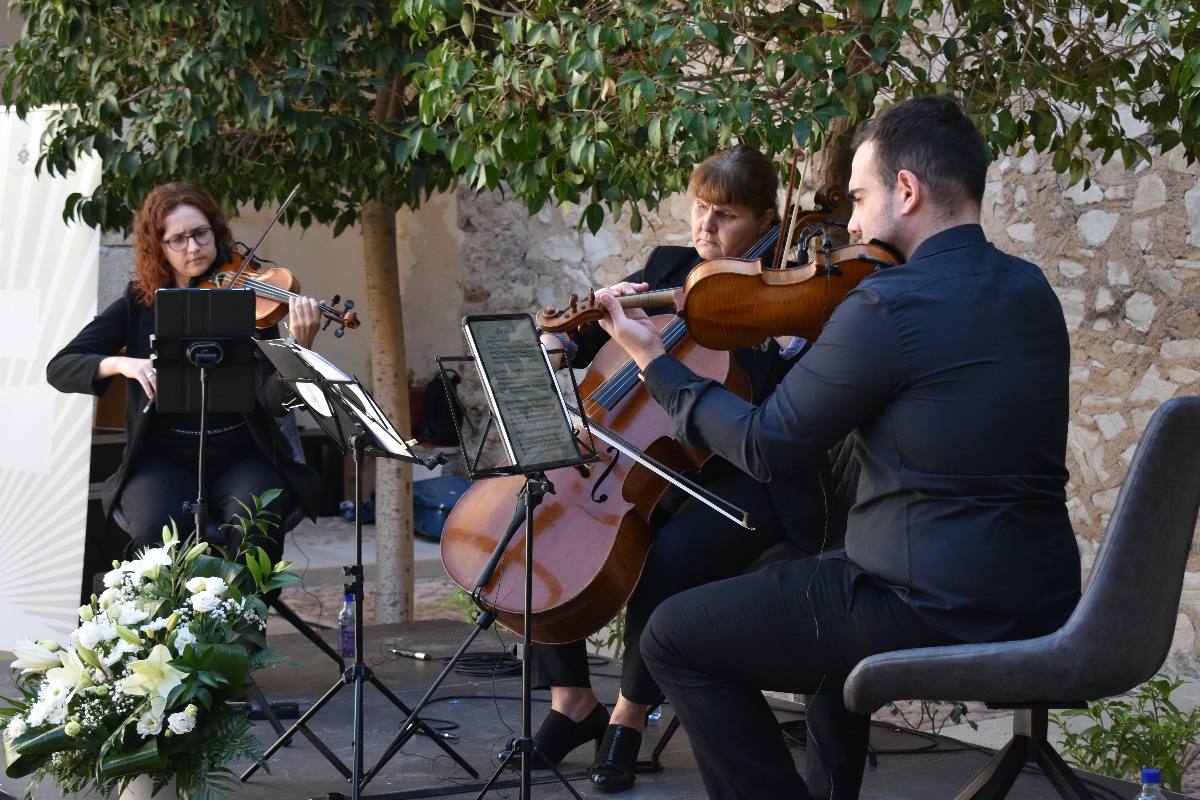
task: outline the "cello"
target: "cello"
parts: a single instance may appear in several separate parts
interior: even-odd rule
[[[593,427],[618,431],[622,441],[600,449],[600,460],[585,469],[563,468],[547,473],[555,489],[542,500],[534,519],[535,552],[540,555],[532,570],[531,638],[539,643],[558,644],[580,640],[606,624],[625,603],[637,583],[655,534],[650,518],[672,482],[646,463],[657,463],[674,472],[697,472],[712,456],[671,438],[671,416],[642,388],[636,365],[615,341],[600,349],[579,386],[586,416]],[[467,592],[503,535],[524,479],[518,476],[478,481],[472,485],[451,510],[442,532],[441,554],[446,573]],[[750,397],[750,381],[728,352],[703,348],[690,337],[685,322],[671,314],[656,319],[668,351],[698,374],[716,380],[744,398]],[[524,529],[513,536],[489,582],[474,596],[479,605],[494,613],[500,623],[519,634],[523,632]],[[774,243],[780,230],[774,225],[746,255],[756,259]],[[652,460],[644,463],[630,456],[630,448],[643,452]]]

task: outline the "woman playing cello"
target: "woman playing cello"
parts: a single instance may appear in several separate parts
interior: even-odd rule
[[[187,288],[226,260],[233,240],[224,214],[205,192],[191,183],[175,182],[156,187],[145,199],[134,220],[135,272],[123,295],[87,324],[47,365],[47,379],[57,390],[100,395],[117,374],[128,378],[125,415],[127,439],[120,466],[101,489],[106,519],[119,504],[127,521],[132,548],[155,545],[168,518],[181,519],[183,502],[196,497],[199,414],[160,414],[147,404],[156,394],[156,374],[150,357],[150,336],[154,328],[156,291],[161,288]],[[264,358],[259,363],[255,404],[251,413],[208,413],[206,423],[206,482],[209,486],[214,522],[228,521],[253,496],[275,487],[284,491],[269,507],[278,514],[299,502],[310,516],[315,514],[314,499],[320,491],[317,473],[293,457],[291,447],[271,417],[282,415],[287,389]],[[290,304],[290,332],[302,346],[311,346],[320,323],[316,300],[294,298]],[[282,537],[260,542],[275,562],[282,555]],[[263,338],[278,338],[275,326],[255,333]]]
[[[793,474],[764,485],[722,463],[715,469],[706,468],[701,480],[711,492],[749,511],[757,529],[749,533],[694,502],[684,502],[659,525],[640,580],[627,605],[620,695],[611,716],[590,687],[585,642],[534,647],[537,682],[551,687],[552,708],[536,735],[540,751],[555,763],[577,747],[594,740],[600,743],[590,779],[602,790],[619,791],[632,786],[646,715],[664,696],[645,667],[637,642],[650,613],[666,598],[691,587],[740,574],[771,545],[790,539],[808,554],[835,543],[841,526],[829,522],[821,474]],[[773,164],[758,151],[738,146],[708,158],[693,171],[690,183],[692,247],[656,247],[640,270],[612,289],[642,291],[680,286],[691,269],[705,260],[743,256],[777,222],[776,199],[779,184]],[[734,358],[749,376],[754,402],[762,402],[799,356],[804,342],[788,342],[784,350],[773,339],[764,347],[735,351]],[[565,341],[545,333],[542,341],[549,349],[566,346],[572,367],[586,366],[609,338],[595,325]]]

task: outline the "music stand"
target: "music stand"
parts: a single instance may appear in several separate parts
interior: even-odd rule
[[[532,677],[529,664],[532,621],[533,512],[547,491],[554,492],[545,470],[585,465],[598,459],[594,448],[577,435],[530,316],[526,314],[468,315],[462,323],[472,356],[436,359],[445,381],[446,362],[475,362],[492,413],[473,456],[459,426],[455,425],[468,472],[472,479],[519,475],[525,478],[511,522],[476,581],[472,596],[482,609],[471,632],[418,703],[383,755],[364,778],[364,784],[373,778],[383,766],[416,732],[413,722],[478,634],[490,626],[495,617],[480,598],[480,593],[490,580],[516,531],[525,526],[525,571],[522,642],[517,651],[522,664],[521,735],[479,792],[479,799],[489,792],[516,753],[521,753],[520,798],[530,798],[532,759],[538,757],[575,798],[582,798],[557,768],[539,750],[531,728]],[[479,466],[488,433],[494,429],[499,434],[508,462],[504,464]],[[577,385],[572,374],[576,403],[582,408]],[[585,431],[588,422],[581,416]]]
[[[251,412],[255,401],[256,352],[253,344],[255,295],[251,290],[214,291],[182,288],[157,290],[155,294],[155,332],[151,338],[151,358],[155,368],[157,389],[153,403],[159,413],[200,413],[196,501],[184,503],[183,511],[194,515],[196,535],[203,538],[207,522],[207,501],[204,474],[207,412]]]
[[[356,563],[342,567],[349,580],[347,586],[355,597],[354,637],[355,655],[353,664],[344,671],[340,679],[239,777],[244,782],[297,732],[302,732],[344,777],[352,781],[354,800],[359,799],[363,767],[363,686],[368,681],[405,715],[411,714],[411,709],[384,685],[364,662],[364,583],[361,509],[362,493],[362,463],[365,455],[395,459],[431,468],[441,462],[442,456],[421,457],[412,451],[416,442],[402,437],[359,381],[348,376],[320,355],[290,340],[269,340],[255,342],[263,353],[274,365],[282,380],[291,386],[317,423],[345,454],[354,455]],[[306,723],[344,686],[352,683],[354,687],[353,767],[349,769],[307,727]],[[420,720],[414,724],[474,778],[479,774],[443,737]]]

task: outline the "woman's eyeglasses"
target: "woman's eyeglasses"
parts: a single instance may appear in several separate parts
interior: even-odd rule
[[[187,243],[189,239],[195,242],[197,246],[204,246],[210,243],[213,237],[213,231],[211,227],[200,227],[195,229],[190,234],[177,234],[167,239],[163,240],[164,244],[173,251],[178,252],[183,252],[187,247]]]

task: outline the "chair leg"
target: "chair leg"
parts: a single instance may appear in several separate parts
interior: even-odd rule
[[[992,758],[962,791],[957,795],[956,800],[1000,800],[1006,796],[1026,762],[1029,742],[1028,738],[1019,734],[1014,736],[1004,748],[996,753]]]
[[[1037,764],[1063,800],[1094,800],[1080,780],[1054,749],[1047,739],[1048,725],[1048,711],[1044,708],[1019,708],[1014,711],[1014,734],[1008,744],[993,757],[958,796],[956,800],[1000,800],[1006,797],[1016,779],[1026,764]]]
[[[1074,772],[1047,741],[1036,742],[1036,754],[1038,763],[1048,779],[1054,786],[1060,796],[1066,800],[1093,800],[1093,796]]]

